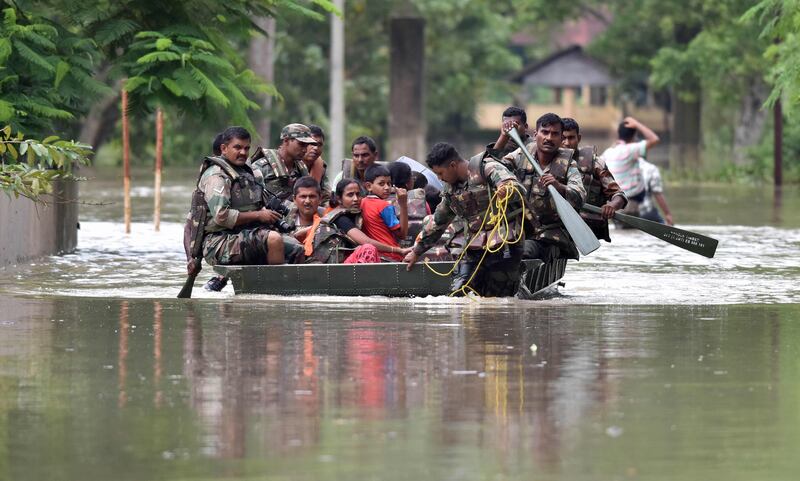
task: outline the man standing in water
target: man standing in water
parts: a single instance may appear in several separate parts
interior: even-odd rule
[[[434,212],[432,222],[427,223],[413,249],[404,259],[410,270],[421,255],[434,246],[450,224],[457,218],[463,219],[467,226],[466,236],[470,244],[452,276],[451,291],[463,295],[469,288],[482,296],[503,297],[515,295],[519,287],[522,246],[518,243],[504,243],[519,238],[521,228],[520,215],[513,214],[521,205],[516,199],[515,190],[524,196],[524,189],[511,172],[498,162],[486,158],[485,152],[475,156],[468,161],[464,160],[452,145],[441,142],[434,145],[427,158],[427,163],[443,183],[442,200]],[[501,199],[509,197],[510,202],[507,208],[508,220],[508,231],[502,223],[498,228],[483,221],[490,208],[495,194]]]
[[[581,137],[579,124],[573,118],[562,118],[563,134],[562,147],[574,150],[573,158],[576,162],[583,179],[583,184],[587,194],[586,203],[602,208],[602,215],[582,211],[581,215],[598,238],[610,242],[608,219],[612,218],[616,211],[624,208],[627,203],[627,198],[602,159],[597,157],[593,146],[579,147]]]
[[[605,150],[601,156],[610,171],[626,195],[630,203],[629,208],[638,208],[638,204],[644,200],[645,188],[639,164],[639,157],[646,157],[647,153],[660,142],[660,138],[651,129],[632,117],[626,117],[618,128],[618,140],[615,145]],[[635,141],[637,131],[641,133],[645,140]]]

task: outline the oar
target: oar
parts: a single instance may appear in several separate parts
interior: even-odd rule
[[[614,219],[631,226],[662,240],[681,248],[701,255],[709,258],[713,258],[718,244],[718,240],[699,234],[640,218],[616,212],[614,215]],[[602,209],[593,205],[588,204],[584,204],[581,209],[601,215]]]
[[[583,255],[587,255],[600,247],[600,244],[595,235],[572,205],[562,197],[560,193],[551,184],[547,189],[554,201],[559,216],[564,226],[570,235],[578,250]],[[509,133],[512,139],[519,145],[521,150],[540,177],[544,175],[543,170],[532,157],[515,129],[511,129]]]
[[[182,288],[176,298],[191,298],[194,282],[200,271],[200,259],[191,259],[192,265],[189,269],[190,271],[187,276],[187,278]]]

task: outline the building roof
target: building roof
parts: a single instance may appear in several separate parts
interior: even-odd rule
[[[615,84],[616,80],[611,76],[606,66],[597,60],[587,55],[581,46],[575,45],[559,51],[540,61],[527,66],[510,78],[511,81],[530,85],[537,85],[549,87],[580,87],[585,85],[594,86],[606,86]]]

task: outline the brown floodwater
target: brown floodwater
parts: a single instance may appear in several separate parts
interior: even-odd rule
[[[154,233],[150,224],[152,191],[142,176],[135,178],[133,234],[122,233],[120,204],[82,206],[78,252],[0,269],[0,480],[274,480],[366,479],[463,480],[795,480],[800,467],[796,453],[800,438],[800,193],[787,188],[777,206],[771,192],[755,187],[669,186],[667,193],[680,226],[720,239],[717,257],[707,260],[633,231],[612,231],[613,243],[568,268],[565,288],[543,301],[483,300],[236,296],[230,288],[211,294],[195,286],[196,300],[173,299],[183,281],[180,220],[188,202],[192,174],[167,174],[163,231]],[[95,202],[118,202],[118,181],[102,173],[82,186],[82,198]]]

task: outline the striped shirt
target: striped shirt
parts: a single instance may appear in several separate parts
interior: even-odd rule
[[[620,141],[615,145],[605,150],[601,156],[606,163],[608,168],[611,172],[619,185],[628,197],[633,197],[643,192],[645,187],[638,161],[640,157],[645,157],[646,153],[646,141],[643,140],[635,143],[627,143]]]

